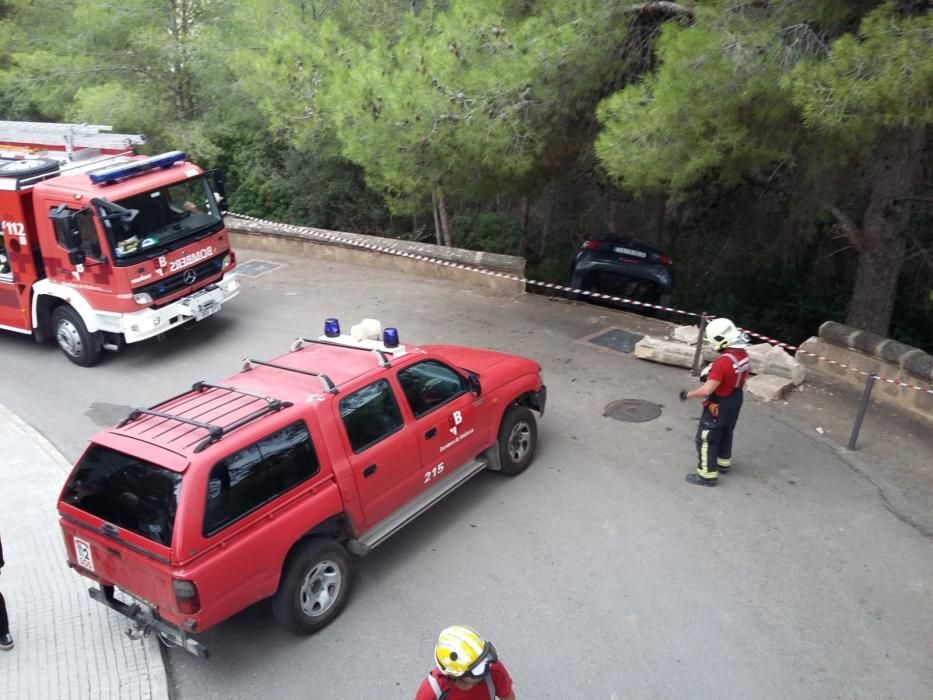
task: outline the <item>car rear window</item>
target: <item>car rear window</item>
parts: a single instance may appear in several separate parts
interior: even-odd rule
[[[170,547],[176,511],[178,493],[181,483],[181,475],[170,470],[147,461],[100,445],[92,445],[84,454],[69,478],[62,495],[64,502],[116,526],[135,533],[162,545]]]

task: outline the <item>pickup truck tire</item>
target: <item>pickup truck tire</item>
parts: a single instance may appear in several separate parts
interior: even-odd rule
[[[71,306],[63,305],[56,308],[52,316],[52,323],[54,335],[57,343],[68,359],[75,364],[84,367],[90,367],[97,363],[100,358],[102,346],[101,334],[89,332],[80,316]]]
[[[310,635],[323,628],[336,618],[347,601],[351,582],[350,558],[345,549],[335,542],[325,539],[313,539],[299,545],[288,557],[278,591],[272,599],[273,614],[280,624],[295,634]]]
[[[534,456],[537,440],[537,428],[535,416],[528,407],[517,405],[511,405],[505,412],[498,435],[499,452],[501,468],[500,473],[507,476],[514,476],[523,472],[530,464]]]

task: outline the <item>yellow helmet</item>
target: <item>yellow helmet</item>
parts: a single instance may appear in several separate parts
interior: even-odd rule
[[[453,625],[441,631],[435,649],[435,657],[438,668],[447,676],[456,678],[465,677],[481,678],[489,672],[489,666],[497,660],[496,651],[492,644],[485,641],[474,629],[465,626]]]

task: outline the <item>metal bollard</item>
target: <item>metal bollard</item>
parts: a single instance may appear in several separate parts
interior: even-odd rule
[[[877,375],[873,372],[867,377],[866,385],[861,398],[856,419],[853,428],[848,445],[848,449],[853,452],[856,448],[856,443],[863,420]]]
[[[700,316],[699,332],[696,349],[691,372],[692,376],[699,376],[700,371],[699,367],[702,353],[702,348],[704,340],[704,334],[707,323],[707,316],[705,311],[703,311]]]

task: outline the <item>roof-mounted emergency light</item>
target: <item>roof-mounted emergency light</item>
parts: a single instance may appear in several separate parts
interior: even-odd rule
[[[181,151],[172,151],[141,160],[133,161],[96,170],[89,173],[89,178],[93,184],[110,184],[119,180],[141,174],[150,170],[158,168],[167,168],[178,162],[186,160],[186,154]]]
[[[340,337],[341,331],[338,319],[334,318],[329,318],[325,320],[324,327],[324,335],[328,338],[335,338]]]

